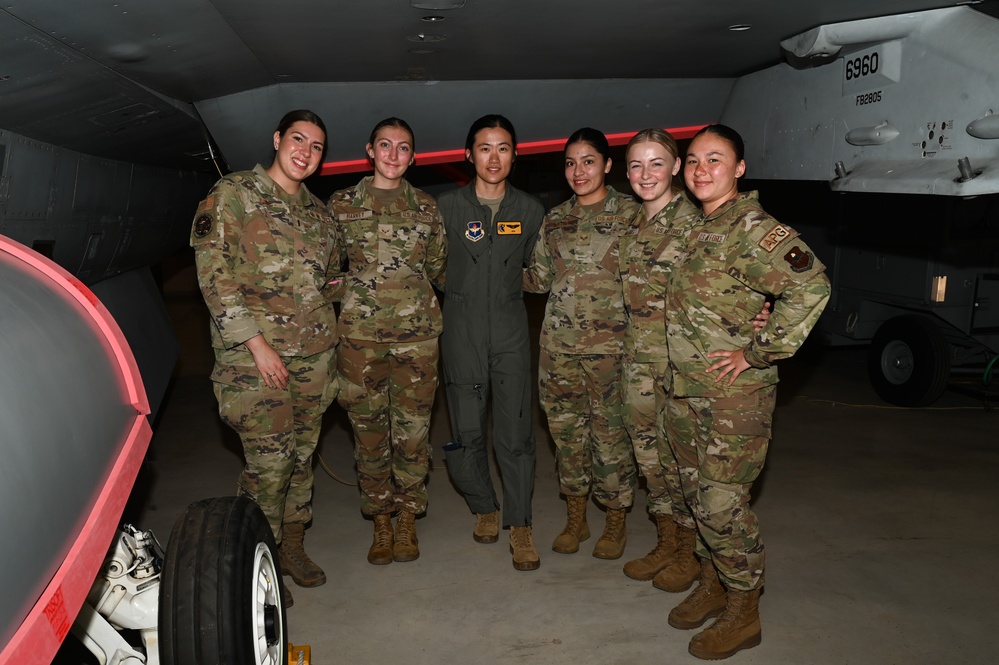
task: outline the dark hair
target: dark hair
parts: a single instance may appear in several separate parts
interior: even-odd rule
[[[516,150],[516,133],[513,124],[504,116],[496,114],[489,114],[481,117],[472,123],[467,135],[465,145],[465,149],[469,151],[473,149],[476,136],[478,132],[484,129],[499,128],[505,130],[510,134],[514,150]]]
[[[575,131],[566,142],[564,150],[568,150],[570,145],[581,142],[589,144],[595,149],[604,157],[605,161],[610,160],[610,151],[609,144],[604,134],[598,130],[589,127],[585,127]]]
[[[373,145],[379,130],[388,127],[393,127],[401,129],[407,132],[410,136],[410,143],[415,157],[415,134],[407,122],[401,118],[395,117],[389,117],[377,123],[371,132],[368,143]]]
[[[704,127],[695,134],[692,141],[703,134],[712,134],[720,138],[730,144],[735,154],[736,162],[744,160],[744,142],[740,134],[735,130],[728,126],[720,124],[712,124]]]
[[[276,129],[279,136],[283,136],[294,123],[302,121],[314,124],[322,130],[324,137],[324,145],[327,135],[327,131],[325,125],[322,120],[317,114],[310,110],[304,109],[289,111],[281,119]]]

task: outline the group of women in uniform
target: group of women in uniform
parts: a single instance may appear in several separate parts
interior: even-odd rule
[[[761,641],[757,603],[763,583],[763,549],[748,493],[765,460],[777,377],[773,361],[791,355],[809,333],[829,295],[823,266],[793,230],[765,214],[754,193],[738,193],[738,179],[745,172],[742,139],[725,125],[707,126],[691,140],[685,162],[668,132],[653,128],[637,133],[625,150],[628,179],[639,202],[605,184],[612,165],[606,137],[594,128],[579,129],[565,143],[565,174],[574,196],[545,215],[540,202],[507,183],[517,152],[514,126],[503,116],[480,117],[468,131],[465,155],[475,171],[471,183],[435,200],[404,180],[415,153],[415,134],[403,120],[391,117],[376,125],[365,148],[375,173],[329,198],[327,210],[302,183],[320,164],[327,135],[320,119],[306,110],[288,113],[274,134],[275,160],[271,166],[225,176],[200,206],[192,232],[202,290],[213,316],[214,378],[222,418],[240,434],[247,459],[238,490],[261,504],[279,544],[282,570],[302,586],[322,584],[326,577],[304,551],[302,533],[311,516],[311,462],[322,412],[337,395],[353,426],[362,512],[375,523],[368,560],[375,565],[418,558],[415,518],[427,509],[429,425],[441,345],[453,440],[444,447],[449,472],[476,517],[473,538],[482,543],[498,541],[500,505],[490,477],[485,433],[490,398],[494,423],[493,441],[503,487],[502,525],[509,528],[514,568],[531,571],[540,565],[530,525],[536,451],[530,412],[530,342],[523,291],[549,293],[540,340],[539,394],[556,447],[560,489],[567,499],[567,523],[552,545],[555,552],[573,553],[590,535],[585,511],[591,496],[606,509],[606,521],[592,555],[607,559],[621,558],[627,539],[626,518],[641,471],[649,491],[648,508],[657,526],[657,546],[647,555],[625,564],[624,574],[668,591],[695,590],[669,613],[669,624],[686,630],[720,617],[689,642],[692,655],[721,659]],[[691,198],[672,180],[682,170]],[[442,309],[433,287],[445,295]]]

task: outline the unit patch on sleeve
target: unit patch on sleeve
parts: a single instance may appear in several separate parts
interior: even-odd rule
[[[802,250],[799,246],[795,245],[784,257],[793,271],[799,273],[804,272],[810,269],[814,262],[814,257],[810,252]]]
[[[465,233],[466,238],[473,242],[477,242],[484,237],[484,233],[481,221],[472,221],[467,223],[467,229]]]
[[[497,231],[498,235],[520,235],[522,232],[521,228],[522,228],[521,222],[517,221],[505,221],[501,222],[497,222]]]
[[[208,211],[199,215],[196,219],[194,226],[194,235],[198,238],[205,238],[211,233],[214,227],[214,215]]]
[[[758,246],[768,252],[772,252],[784,239],[791,235],[791,230],[779,224],[772,229],[759,241]]]

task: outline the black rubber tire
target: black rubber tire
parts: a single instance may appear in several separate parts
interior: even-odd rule
[[[287,633],[277,549],[270,527],[258,506],[250,498],[224,497],[194,502],[177,521],[170,537],[161,578],[158,622],[160,661],[163,665],[247,665],[254,664],[287,665]]]
[[[945,389],[950,375],[950,346],[939,326],[927,317],[915,315],[904,315],[886,321],[878,330],[873,339],[868,358],[868,374],[873,387],[880,397],[889,403],[910,407],[926,406],[937,400]]]

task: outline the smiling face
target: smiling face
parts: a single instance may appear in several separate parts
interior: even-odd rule
[[[568,146],[565,151],[565,176],[580,205],[589,205],[594,204],[606,198],[608,192],[605,183],[605,175],[610,172],[612,160],[604,158],[596,148],[587,142],[576,142]]]
[[[687,186],[695,197],[701,202],[703,210],[707,215],[738,194],[738,178],[745,173],[745,161],[736,158],[736,151],[729,141],[713,133],[705,133],[696,137],[690,145],[685,162],[684,173]]]
[[[493,127],[480,130],[476,133],[473,146],[470,150],[466,150],[466,158],[473,164],[477,179],[490,185],[498,185],[506,180],[511,172],[516,153],[512,137],[508,131],[500,127]]]
[[[650,219],[671,201],[674,195],[671,186],[673,177],[678,173],[681,167],[681,160],[669,152],[665,146],[655,141],[646,141],[632,145],[628,150],[627,155],[628,178],[634,191],[644,203],[647,215]]]
[[[406,129],[394,126],[385,126],[378,130],[372,143],[367,144],[366,149],[368,156],[372,161],[375,171],[371,186],[384,189],[393,189],[399,185],[407,170],[414,160],[413,147],[413,137]]]
[[[273,139],[276,152],[274,161],[267,171],[268,175],[285,191],[293,194],[297,192],[302,181],[314,173],[321,163],[326,138],[324,132],[315,124],[305,121],[297,121],[288,128],[283,135],[275,131]]]

